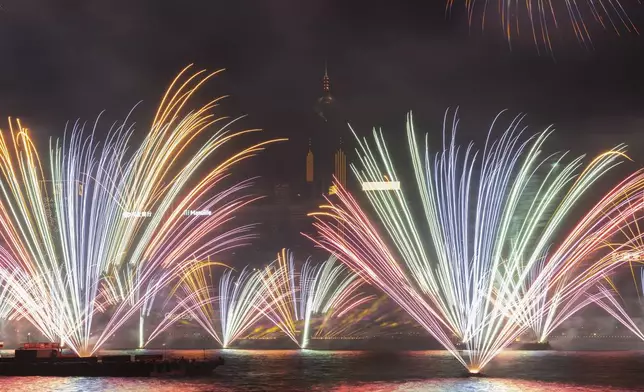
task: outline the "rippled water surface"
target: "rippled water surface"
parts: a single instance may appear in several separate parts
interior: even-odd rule
[[[644,391],[644,352],[507,352],[502,354],[485,369],[487,378],[465,378],[461,366],[448,353],[431,351],[386,353],[359,351],[250,351],[223,350],[209,351],[204,355],[223,355],[226,359],[226,365],[217,369],[212,377],[196,379],[55,378],[44,377],[0,378],[0,391],[80,391],[84,392],[105,391],[187,391],[383,391],[489,391],[493,392],[580,391]],[[203,351],[172,351],[172,356],[203,357]]]

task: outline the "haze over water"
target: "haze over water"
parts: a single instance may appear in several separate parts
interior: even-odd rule
[[[226,360],[225,366],[218,368],[212,377],[197,379],[157,379],[12,377],[0,378],[0,390],[21,392],[62,391],[138,391],[142,392],[187,391],[352,391],[362,392],[385,391],[486,391],[495,392],[580,391],[584,392],[644,390],[644,351],[598,352],[504,352],[486,368],[487,378],[463,378],[463,368],[445,351],[393,352],[343,351],[274,351],[208,350],[206,356],[223,355]],[[204,354],[202,350],[180,351],[168,351],[168,355],[189,358],[202,358]]]

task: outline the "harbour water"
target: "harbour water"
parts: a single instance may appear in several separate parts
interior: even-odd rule
[[[0,378],[0,390],[21,392],[62,391],[96,392],[101,391],[135,391],[139,392],[192,391],[329,391],[348,392],[431,391],[470,392],[479,391],[502,392],[572,391],[589,392],[612,391],[644,391],[644,351],[594,352],[528,352],[512,351],[503,353],[487,366],[485,378],[463,378],[464,368],[445,351],[374,352],[364,351],[317,351],[297,350],[275,351],[213,350],[167,351],[166,355],[176,357],[195,358],[220,355],[226,358],[226,365],[217,369],[211,377],[196,379],[55,378],[42,377],[24,378]]]

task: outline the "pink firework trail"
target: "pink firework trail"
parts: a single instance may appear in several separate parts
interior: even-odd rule
[[[565,163],[566,154],[544,155],[542,148],[551,130],[526,138],[522,137],[521,117],[516,117],[498,140],[488,139],[483,151],[476,151],[471,144],[465,149],[456,145],[454,135],[458,118],[454,117],[451,139],[446,139],[441,152],[433,157],[427,149],[421,154],[410,115],[406,130],[422,212],[414,211],[410,202],[411,194],[391,185],[401,183],[381,134],[374,131],[375,148],[360,140],[360,168],[353,166],[353,171],[366,189],[366,196],[377,218],[373,220],[348,191],[338,186],[337,198],[313,214],[318,235],[313,241],[334,254],[371,284],[383,290],[473,373],[477,373],[504,348],[530,327],[538,328],[540,334],[549,331],[588,302],[583,294],[623,263],[613,255],[631,246],[638,238],[626,239],[621,246],[607,247],[608,243],[633,222],[632,218],[642,207],[644,176],[640,170],[622,181],[589,210],[553,251],[552,246],[572,210],[597,180],[619,163],[624,154],[623,145],[601,155],[584,165],[581,156]]]

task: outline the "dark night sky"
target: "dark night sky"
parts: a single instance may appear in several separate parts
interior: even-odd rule
[[[484,134],[495,113],[503,109],[529,113],[528,122],[539,125],[558,123],[561,148],[578,148],[580,142],[591,150],[623,141],[633,144],[633,151],[644,150],[644,138],[640,137],[643,119],[644,37],[624,33],[621,39],[590,22],[597,47],[589,51],[574,42],[566,25],[552,34],[556,44],[554,56],[538,55],[528,36],[519,38],[511,52],[498,27],[482,32],[478,23],[469,30],[461,1],[447,19],[442,0],[404,2],[320,1],[121,0],[113,1],[85,0],[72,1],[14,0],[3,3],[0,15],[0,114],[23,117],[38,134],[61,134],[66,120],[94,118],[104,108],[108,119],[121,119],[138,100],[144,101],[136,116],[140,129],[149,122],[149,115],[168,82],[184,65],[194,62],[199,68],[228,68],[227,72],[207,87],[207,95],[232,94],[225,111],[231,115],[248,113],[244,126],[265,128],[270,136],[296,137],[305,133],[313,120],[313,105],[320,92],[324,58],[328,59],[333,94],[361,133],[373,126],[383,126],[390,135],[402,132],[405,111],[414,109],[420,128],[437,135],[445,108],[460,106],[467,132]],[[631,16],[644,32],[644,5],[630,8]],[[305,155],[287,145],[278,151],[290,151],[291,159],[302,163]],[[273,167],[277,172],[286,171],[290,163]]]

